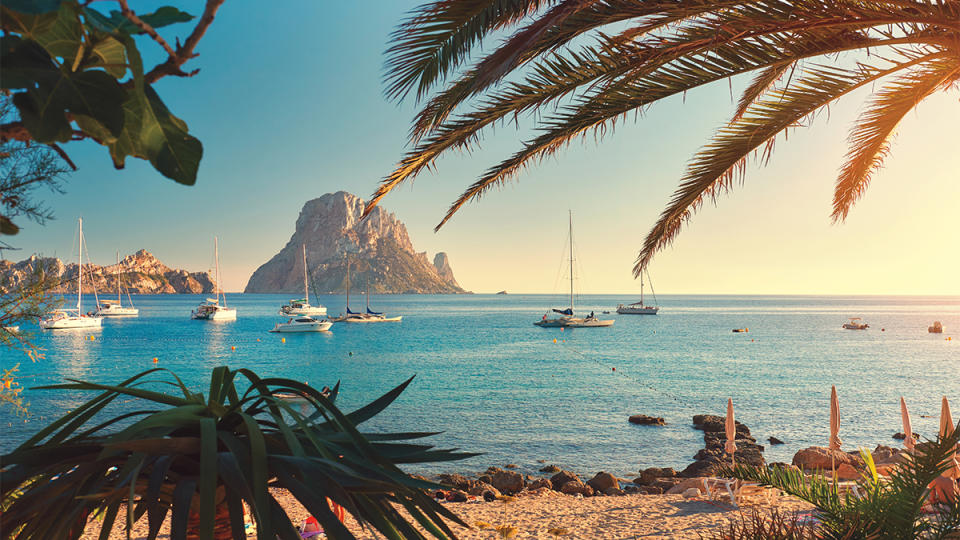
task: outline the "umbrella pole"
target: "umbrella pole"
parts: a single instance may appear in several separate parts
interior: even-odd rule
[[[833,481],[833,485],[834,489],[838,491],[838,487],[837,485],[838,481],[835,464],[835,451],[831,449],[831,468]]]

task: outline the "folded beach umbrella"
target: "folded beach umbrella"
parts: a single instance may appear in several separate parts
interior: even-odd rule
[[[913,452],[916,440],[913,437],[913,433],[909,414],[903,397],[901,397],[901,415],[905,438],[903,443],[908,452]]]
[[[831,468],[835,482],[836,480],[836,472],[834,451],[840,451],[842,442],[839,437],[840,418],[838,397],[835,386],[832,386],[831,391],[830,414],[830,427],[829,448],[831,451]]]
[[[736,433],[736,429],[732,399],[728,398],[725,426],[725,432],[726,438],[725,451],[731,455],[731,460],[732,466],[735,466],[734,454],[738,448],[735,443]]]
[[[954,426],[947,398],[945,395],[942,399],[942,405],[940,419],[940,426],[939,433],[941,438],[948,437],[953,434]],[[956,449],[952,455],[952,466],[943,475],[956,479],[960,479],[960,464],[958,460]]]

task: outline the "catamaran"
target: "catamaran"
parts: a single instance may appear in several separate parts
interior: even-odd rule
[[[238,311],[234,308],[228,308],[226,304],[226,299],[225,295],[220,288],[220,272],[218,248],[218,238],[215,236],[215,278],[214,282],[215,298],[207,298],[205,302],[201,303],[196,310],[191,311],[191,319],[202,320],[236,320]],[[223,305],[219,304],[222,297]]]
[[[116,302],[105,299],[99,301],[96,315],[102,317],[137,317],[140,310],[134,307],[128,289],[127,295],[130,307],[123,307],[121,299],[121,283],[120,260],[119,252],[117,252],[117,298]]]
[[[400,322],[403,316],[387,317],[381,312],[376,312],[371,310],[369,304],[369,281],[367,282],[366,301],[366,312],[364,313],[351,311],[349,307],[350,273],[350,266],[348,261],[347,265],[346,284],[347,282],[346,292],[346,313],[338,317],[330,320],[337,322],[364,323],[395,322]]]
[[[586,317],[582,318],[574,316],[573,267],[574,260],[573,251],[572,212],[570,212],[569,221],[569,236],[570,252],[569,256],[570,274],[570,306],[564,310],[556,309],[551,310],[561,316],[554,318],[548,318],[549,313],[544,315],[540,321],[533,322],[536,325],[542,327],[608,327],[614,324],[615,320],[600,320],[592,313]]]
[[[639,302],[628,304],[627,305],[621,304],[618,305],[616,310],[618,314],[656,315],[659,309],[657,306],[649,306],[644,304],[644,285],[643,274],[641,271],[641,297]],[[654,300],[656,303],[656,297],[654,292]]]
[[[284,305],[280,308],[280,313],[286,315],[299,315],[304,316],[323,315],[327,315],[327,308],[321,305],[315,306],[311,306],[309,302],[307,261],[306,256],[305,245],[303,247],[304,291],[304,299],[291,299],[288,304]]]
[[[82,218],[78,218],[78,250],[77,305],[76,309],[58,309],[45,318],[38,321],[41,329],[63,329],[96,328],[102,327],[102,318],[86,314],[82,310],[82,272],[83,268],[82,257],[84,246],[84,240],[82,230]],[[94,289],[95,299],[97,293]],[[76,315],[71,314],[76,311]]]

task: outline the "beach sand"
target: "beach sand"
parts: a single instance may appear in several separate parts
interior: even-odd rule
[[[724,502],[708,501],[702,497],[688,500],[679,495],[634,495],[579,498],[547,490],[545,494],[523,496],[510,503],[491,502],[443,503],[473,528],[467,529],[453,525],[452,529],[461,539],[491,539],[500,537],[494,529],[479,529],[476,522],[483,522],[493,527],[508,525],[517,529],[516,539],[558,538],[547,531],[552,528],[564,528],[568,533],[560,538],[600,539],[694,539],[709,536],[731,520],[741,520],[741,511]],[[309,513],[284,490],[275,490],[274,495],[286,510],[294,524],[299,526]],[[811,509],[810,505],[784,496],[777,505],[781,512],[793,512]],[[359,539],[371,540],[383,537],[361,528],[348,514],[346,525]],[[758,503],[743,506],[742,511],[747,514],[755,510],[769,514],[772,507]],[[99,523],[92,521],[82,540],[95,540],[99,532]],[[133,538],[145,538],[147,525],[145,518],[135,524]],[[118,539],[126,537],[121,526],[115,526],[109,538]],[[169,538],[169,518],[162,528],[160,538]]]

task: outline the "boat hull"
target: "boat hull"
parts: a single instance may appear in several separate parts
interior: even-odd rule
[[[373,316],[369,316],[357,317],[351,316],[349,317],[341,318],[339,322],[358,323],[370,323],[393,322],[399,322],[402,320],[402,316],[391,317]]]
[[[284,315],[299,316],[327,315],[327,308],[323,307],[313,307],[291,308],[289,306],[285,306],[280,309],[280,313]]]
[[[48,330],[91,328],[102,328],[102,319],[98,317],[90,317],[84,316],[82,317],[72,316],[62,318],[41,320],[39,323],[40,328]]]
[[[139,308],[113,308],[111,309],[98,310],[95,314],[99,317],[138,317],[139,313]]]
[[[331,321],[318,321],[315,323],[301,323],[295,324],[279,323],[269,332],[282,333],[303,333],[328,331],[332,325]]]
[[[616,320],[583,319],[575,318],[562,318],[558,319],[548,319],[535,322],[533,324],[540,327],[549,328],[561,327],[566,328],[581,328],[608,327],[613,325]]]
[[[225,321],[237,320],[237,310],[232,308],[226,308],[224,309],[219,309],[215,311],[193,311],[191,314],[191,319],[198,320]]]
[[[646,306],[641,308],[637,307],[623,306],[619,306],[615,311],[619,314],[644,315],[655,315],[658,313],[659,307],[652,307]]]

